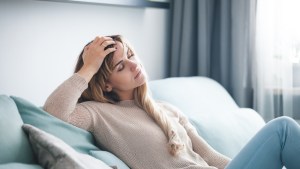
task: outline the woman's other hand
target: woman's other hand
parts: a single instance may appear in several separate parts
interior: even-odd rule
[[[85,79],[88,83],[92,77],[98,70],[101,66],[105,57],[110,53],[116,50],[115,47],[113,47],[105,49],[106,47],[115,43],[112,38],[108,37],[101,37],[97,36],[91,43],[84,48],[84,52],[82,56],[83,58],[84,65],[83,66],[78,72],[78,74],[85,78]]]

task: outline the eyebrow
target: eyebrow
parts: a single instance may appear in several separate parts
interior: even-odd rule
[[[113,70],[120,64],[125,61],[123,59],[121,60],[114,66],[113,65]],[[130,48],[126,47],[127,49],[126,56],[127,54],[127,53],[129,49]],[[125,50],[122,52],[125,53]]]
[[[120,64],[124,61],[122,60],[118,62],[113,68],[114,69]]]

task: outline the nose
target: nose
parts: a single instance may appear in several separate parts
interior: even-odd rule
[[[134,72],[135,71],[138,69],[138,63],[134,61],[128,60],[129,66],[130,66],[130,70]]]

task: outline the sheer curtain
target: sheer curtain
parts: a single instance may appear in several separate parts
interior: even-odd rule
[[[300,82],[300,68],[299,64],[300,54],[300,24],[299,20],[300,12],[300,0],[261,0],[257,1],[256,26],[255,53],[254,66],[253,70],[258,72],[252,74],[257,76],[253,78],[254,94],[254,107],[263,117],[267,121],[282,115],[293,117],[295,119],[300,119]]]

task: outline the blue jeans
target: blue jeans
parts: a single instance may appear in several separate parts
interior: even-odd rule
[[[226,169],[280,169],[284,166],[288,169],[300,169],[300,127],[296,121],[291,118],[287,117],[279,117],[267,123],[248,143],[233,159],[226,167]]]

